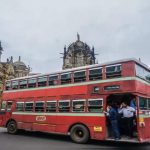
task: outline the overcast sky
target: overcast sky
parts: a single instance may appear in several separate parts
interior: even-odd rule
[[[2,57],[2,61],[6,61],[6,58],[13,56],[15,62],[20,55],[23,61],[28,65],[29,64],[34,72],[49,72],[61,70],[62,66],[62,61],[60,53],[63,52],[64,45],[68,46],[72,42],[76,41],[76,37],[77,31],[80,35],[80,39],[85,42],[90,46],[94,45],[95,49],[98,54],[97,59],[99,63],[125,58],[133,58],[131,57],[140,58],[145,63],[150,66],[150,0],[0,0],[0,38],[4,51]]]

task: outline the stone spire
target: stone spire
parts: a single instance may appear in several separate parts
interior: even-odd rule
[[[21,60],[21,56],[19,56],[19,63]]]
[[[77,32],[77,41],[80,41],[80,36]]]
[[[1,40],[0,43],[0,63],[1,61],[1,57],[3,49],[1,45]]]

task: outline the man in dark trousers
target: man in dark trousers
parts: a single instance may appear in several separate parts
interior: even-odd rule
[[[119,111],[117,111],[121,114],[122,112],[123,116],[123,120],[125,127],[126,134],[132,138],[133,136],[133,119],[135,111],[135,108],[131,107],[125,102],[123,102],[120,107]]]
[[[116,139],[114,140],[119,140],[120,138],[120,134],[118,124],[118,119],[117,121],[118,115],[117,111],[114,105],[112,104],[110,105],[108,105],[108,109],[109,109],[108,113],[108,117],[109,117],[112,129],[114,138]]]

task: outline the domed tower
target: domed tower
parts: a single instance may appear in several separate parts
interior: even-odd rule
[[[85,43],[81,41],[80,40],[80,36],[81,35],[77,34],[77,38],[76,42],[74,42],[68,46],[67,50],[65,45],[65,48],[64,46],[63,61],[63,67],[61,68],[65,69],[78,67],[82,66],[95,64],[95,57],[94,46],[92,49]]]
[[[28,75],[30,71],[30,67],[27,67],[24,62],[21,61],[21,58],[20,55],[18,61],[14,62],[13,64],[15,72],[15,77],[20,77],[27,76]]]

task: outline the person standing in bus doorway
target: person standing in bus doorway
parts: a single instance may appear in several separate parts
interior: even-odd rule
[[[132,107],[128,106],[126,102],[122,102],[122,103],[119,110],[117,111],[121,114],[123,114],[123,118],[124,122],[123,120],[125,127],[125,128],[127,135],[128,136],[132,138],[133,136],[133,119],[135,111],[136,110]]]
[[[118,115],[114,105],[112,104],[110,105],[108,105],[109,110],[108,115],[110,121],[113,134],[113,135],[115,139],[115,140],[119,140],[120,138],[120,134],[118,125],[118,121],[117,118],[118,120]]]

